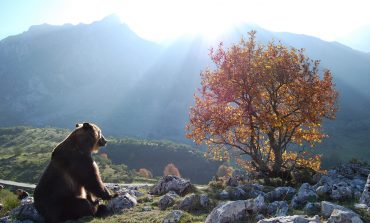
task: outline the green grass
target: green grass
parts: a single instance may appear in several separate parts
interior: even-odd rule
[[[174,210],[171,207],[163,211],[158,208],[158,204],[159,196],[153,196],[145,195],[142,197],[138,198],[138,204],[134,208],[126,210],[122,213],[102,218],[97,218],[87,217],[80,219],[77,221],[69,221],[69,223],[85,223],[89,222],[94,223],[114,223],[118,222],[127,223],[162,223],[166,216]],[[180,221],[180,223],[200,223],[205,221],[207,214],[193,214],[185,212]],[[144,207],[149,207],[152,209],[148,211],[143,211]],[[176,208],[176,205],[172,206]]]
[[[10,191],[6,189],[4,189],[0,191],[0,202],[3,206],[3,208],[0,212],[0,217],[4,216],[12,209],[16,207],[20,204],[19,200],[18,200],[16,195]]]

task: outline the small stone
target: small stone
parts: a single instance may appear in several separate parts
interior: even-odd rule
[[[225,188],[225,190],[228,194],[228,199],[233,200],[242,200],[247,198],[247,195],[245,191],[239,187],[231,187],[229,186]]]
[[[136,198],[132,196],[128,193],[127,193],[123,195],[119,195],[118,197],[114,198],[109,201],[107,206],[108,210],[109,210],[114,213],[122,213],[124,209],[128,209],[134,207],[137,203],[137,202]]]
[[[303,183],[305,184],[302,184],[297,194],[295,194],[291,202],[292,207],[295,209],[301,208],[308,202],[315,202],[318,198],[318,194],[317,196],[316,192],[313,187],[312,187],[307,183]]]
[[[155,195],[161,195],[165,194],[170,191],[174,191],[181,196],[184,196],[192,191],[193,191],[194,186],[190,183],[190,180],[187,180],[180,177],[169,175],[161,178],[159,182],[153,186],[150,190],[150,194]]]
[[[44,220],[43,218],[38,212],[34,206],[34,204],[26,204],[24,205],[19,206],[16,208],[11,210],[10,212],[10,216],[11,218],[15,218],[21,220],[28,220],[38,222],[43,222]]]
[[[274,190],[267,193],[266,194],[265,196],[267,200],[271,201],[269,202],[280,200],[287,200],[291,199],[296,192],[296,189],[295,189],[291,187],[278,187],[274,189]]]
[[[179,210],[175,210],[173,211],[167,215],[163,221],[163,223],[176,223],[180,221],[182,216],[184,215],[183,211]]]
[[[266,219],[264,219],[257,222],[259,223],[321,223],[320,219],[321,218],[317,215],[311,218],[303,215],[295,215],[291,216],[283,216]]]
[[[33,204],[34,202],[34,198],[32,196],[28,196],[24,198],[23,198],[20,203],[21,203],[21,205],[29,204]]]
[[[219,199],[221,200],[225,200],[229,199],[229,193],[226,191],[224,190],[220,192],[219,195]]]
[[[244,194],[243,195],[244,199],[255,198],[261,195],[265,196],[265,193],[262,191],[264,187],[262,185],[258,184],[246,184],[238,187],[241,189],[246,193]]]
[[[287,213],[289,208],[287,201],[275,201],[271,203],[267,206],[267,213],[272,216],[286,216]]]
[[[158,207],[161,209],[159,210],[164,210],[171,206],[175,203],[175,201],[174,197],[168,194],[166,194],[162,196],[158,202]]]
[[[363,222],[359,216],[355,213],[351,211],[347,211],[336,209],[334,209],[329,219],[328,218],[328,223],[363,223]]]
[[[312,203],[310,202],[305,205],[304,209],[303,209],[305,214],[310,215],[310,216],[319,214],[321,210],[321,204],[318,202]]]
[[[354,209],[359,210],[367,210],[368,208],[369,207],[365,204],[356,203],[354,206]]]
[[[255,218],[256,221],[259,221],[266,218],[265,217],[263,214],[258,214]]]
[[[142,209],[143,212],[151,211],[152,209],[152,208],[148,206],[144,206]]]
[[[332,213],[334,209],[342,210],[348,212],[352,212],[351,210],[339,205],[331,203],[331,202],[326,201],[322,201],[321,204],[321,213],[323,216],[328,218]]]
[[[10,216],[4,216],[6,217],[1,217],[0,219],[0,223],[12,223],[12,220]]]
[[[235,187],[239,186],[239,184],[238,177],[229,177],[226,184],[229,186]]]
[[[207,223],[220,223],[233,222],[242,221],[246,220],[260,212],[267,207],[264,202],[264,196],[258,196],[257,198],[253,199],[233,201],[229,201],[221,204],[214,208],[208,216],[205,221]]]
[[[317,196],[324,197],[330,194],[331,190],[330,186],[328,184],[324,184],[324,185],[317,187],[316,192],[319,195]]]
[[[335,184],[332,186],[332,190],[330,196],[333,200],[341,201],[350,200],[352,197],[352,190],[350,185],[344,182],[340,182],[340,183]]]
[[[178,206],[179,209],[182,210],[190,212],[199,211],[197,212],[202,212],[206,211],[210,209],[210,201],[207,195],[203,194],[200,195],[196,194],[192,194],[185,197]]]

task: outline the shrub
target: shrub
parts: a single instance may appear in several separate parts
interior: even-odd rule
[[[164,169],[164,176],[172,175],[180,177],[181,176],[179,171],[177,167],[172,163],[169,163]]]
[[[149,170],[144,168],[140,168],[137,172],[138,172],[138,174],[146,178],[152,178],[153,176],[153,174]]]

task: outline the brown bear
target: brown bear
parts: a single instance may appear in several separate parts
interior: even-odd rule
[[[39,213],[44,217],[46,222],[54,223],[77,219],[86,216],[98,216],[106,210],[105,205],[99,205],[99,199],[108,200],[116,196],[111,194],[102,182],[97,164],[93,160],[92,153],[98,151],[99,147],[105,146],[107,142],[97,125],[89,123],[76,124],[76,128],[67,138],[54,148],[51,159],[34,191],[34,204]]]

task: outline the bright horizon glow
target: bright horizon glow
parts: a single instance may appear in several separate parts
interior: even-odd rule
[[[208,38],[213,38],[235,24],[246,23],[256,24],[263,28],[273,31],[282,31],[315,36],[328,41],[337,40],[344,36],[361,27],[370,26],[370,14],[368,10],[370,4],[365,0],[327,0],[323,1],[315,0],[308,1],[290,0],[176,0],[67,0],[60,1],[30,0],[25,2],[20,0],[5,0],[0,2],[0,39],[17,34],[28,29],[29,26],[47,23],[54,25],[86,23],[97,21],[110,14],[115,14],[119,16],[122,22],[128,24],[138,35],[149,40],[160,41],[176,38],[181,35],[188,35],[201,34]]]

